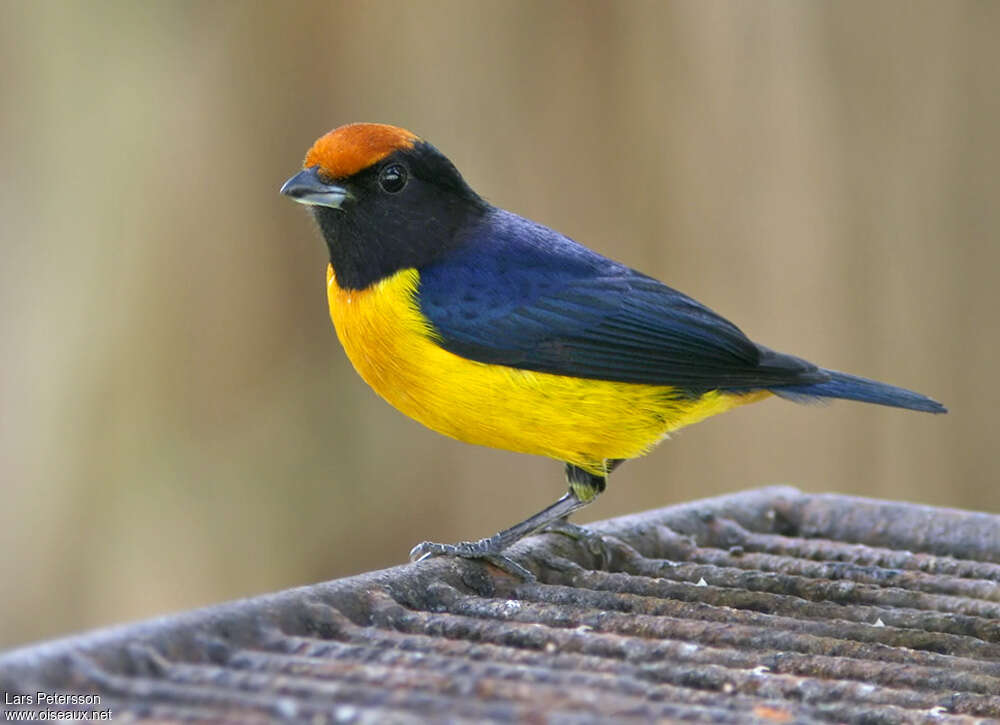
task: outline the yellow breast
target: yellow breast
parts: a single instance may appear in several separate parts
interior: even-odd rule
[[[329,311],[339,338],[351,362],[364,380],[394,407],[432,429],[462,441],[525,453],[542,455],[572,463],[600,475],[606,459],[628,459],[644,454],[671,431],[742,404],[768,396],[768,392],[734,395],[712,391],[695,400],[684,398],[672,387],[573,378],[475,362],[446,351],[434,342],[432,328],[420,313],[415,298],[420,274],[414,269],[403,270],[363,291],[341,290],[330,266],[327,275]]]

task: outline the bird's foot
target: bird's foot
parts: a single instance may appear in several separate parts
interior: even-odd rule
[[[571,523],[564,519],[560,519],[543,528],[540,533],[550,533],[563,535],[581,544],[600,562],[609,562],[612,556],[611,549],[605,536],[591,529]]]
[[[572,489],[557,501],[521,522],[490,537],[476,541],[453,544],[442,544],[430,542],[423,542],[412,549],[410,553],[410,561],[420,561],[433,556],[448,556],[484,560],[496,566],[506,572],[527,582],[535,582],[535,576],[523,566],[502,553],[511,545],[524,537],[566,517],[586,504],[593,496],[583,501]]]
[[[527,582],[533,582],[536,578],[530,571],[510,558],[501,554],[502,547],[496,536],[472,542],[460,542],[456,544],[444,544],[426,541],[417,545],[411,549],[409,556],[411,562],[418,562],[435,556],[449,556],[486,561],[506,572]]]
[[[549,533],[560,534],[577,541],[586,541],[599,536],[599,535],[584,527],[570,522],[563,519],[548,524],[539,533]]]

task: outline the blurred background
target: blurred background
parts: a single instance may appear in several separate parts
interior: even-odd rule
[[[0,647],[402,563],[412,543],[483,537],[532,513],[563,493],[562,466],[551,461],[459,444],[422,428],[381,402],[355,375],[339,346],[325,309],[325,252],[307,212],[276,193],[317,136],[348,121],[382,121],[410,128],[446,153],[482,195],[688,292],[736,322],[755,340],[833,367],[911,387],[947,403],[952,414],[938,417],[843,402],[820,408],[773,400],[695,425],[614,475],[608,493],[579,519],[587,521],[773,483],[997,512],[1000,508],[996,370],[1000,347],[1000,206],[996,199],[1000,165],[1000,4],[991,2],[329,2],[0,2]]]

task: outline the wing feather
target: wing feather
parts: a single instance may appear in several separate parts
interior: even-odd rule
[[[603,257],[546,228],[498,209],[488,214],[463,247],[422,270],[418,301],[422,312],[433,326],[438,344],[452,352],[477,361],[575,377],[674,386],[697,392],[712,389],[744,390],[823,382],[828,374],[800,358],[777,353],[752,342],[735,325],[693,299],[653,279]]]

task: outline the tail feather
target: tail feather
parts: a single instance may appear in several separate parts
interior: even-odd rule
[[[826,381],[804,385],[775,387],[769,389],[776,395],[800,402],[825,398],[839,398],[933,413],[946,413],[947,409],[938,402],[918,393],[895,386],[861,377],[830,370],[822,370],[831,377]]]

